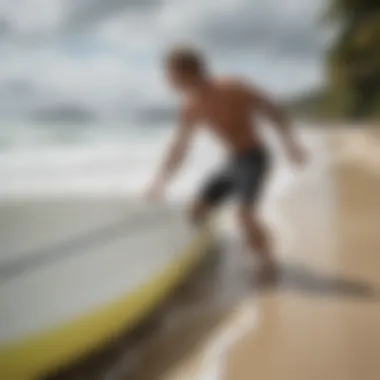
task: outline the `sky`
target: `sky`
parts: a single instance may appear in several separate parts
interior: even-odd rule
[[[326,35],[318,22],[325,0],[41,0],[0,0],[0,119],[24,118],[46,109],[65,106],[86,110],[101,119],[122,119],[134,112],[165,107],[173,101],[173,95],[165,85],[161,64],[162,55],[171,45],[187,43],[203,50],[216,73],[239,75],[266,89],[268,93],[279,98],[290,97],[320,86],[323,81],[323,52],[326,45]]]

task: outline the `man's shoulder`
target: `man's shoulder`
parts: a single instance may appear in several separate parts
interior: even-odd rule
[[[223,76],[225,77],[221,77],[215,78],[215,84],[221,88],[223,89],[227,89],[236,90],[243,89],[249,87],[248,81],[243,78],[234,76]]]
[[[184,121],[195,122],[198,118],[197,104],[193,98],[188,98],[183,100],[180,106],[180,119]]]
[[[183,114],[190,114],[196,111],[196,106],[197,104],[195,99],[191,97],[187,97],[186,99],[183,99],[180,105],[180,109]]]

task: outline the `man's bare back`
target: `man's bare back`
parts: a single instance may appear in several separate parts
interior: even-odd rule
[[[211,130],[228,149],[235,153],[244,151],[254,147],[260,144],[259,137],[252,121],[253,112],[254,92],[239,80],[231,78],[218,78],[209,81],[203,90],[191,93],[188,98],[183,110],[185,118],[206,124],[207,128]]]

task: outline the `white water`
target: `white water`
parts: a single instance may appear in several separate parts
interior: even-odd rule
[[[76,138],[69,141],[57,141],[51,131],[38,129],[24,129],[13,131],[13,144],[0,152],[0,196],[13,196],[55,194],[61,196],[69,195],[69,193],[95,195],[127,195],[140,193],[153,174],[164,152],[171,133],[169,128],[110,130],[105,129],[79,130]],[[200,181],[223,160],[223,153],[212,138],[205,133],[200,133],[193,145],[189,159],[184,168],[170,188],[169,194],[170,198],[182,198],[194,194]],[[282,151],[273,134],[264,132],[268,136],[267,140],[276,158],[276,174],[270,188],[270,192],[283,190],[294,178],[294,174],[285,163]],[[304,141],[319,158],[324,155],[321,149],[321,140],[317,132],[303,128],[299,131]]]

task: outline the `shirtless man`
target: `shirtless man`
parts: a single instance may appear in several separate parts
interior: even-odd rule
[[[257,90],[236,79],[217,79],[211,76],[200,53],[192,49],[184,47],[171,50],[166,58],[165,66],[169,82],[185,99],[180,114],[179,127],[163,165],[147,192],[150,198],[160,197],[166,185],[178,169],[183,161],[190,141],[199,122],[204,122],[230,153],[228,165],[220,169],[215,175],[208,179],[191,208],[191,218],[195,223],[204,220],[208,213],[229,196],[234,195],[238,200],[237,215],[239,224],[253,252],[259,256],[264,267],[273,268],[274,260],[266,230],[257,213],[257,204],[270,164],[270,157],[252,122],[252,114],[262,114],[270,119],[277,128],[290,158],[296,164],[303,163],[304,153],[291,130],[289,123],[281,110]]]

